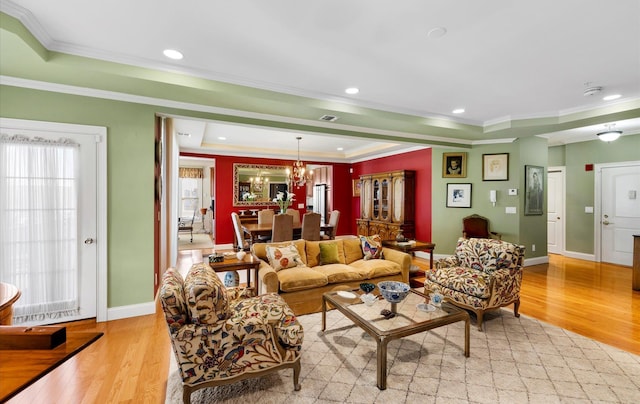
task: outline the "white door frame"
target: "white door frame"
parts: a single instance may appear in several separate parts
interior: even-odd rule
[[[552,167],[547,167],[547,177],[550,172],[560,172],[562,175],[562,204],[560,208],[560,214],[561,218],[560,220],[562,228],[562,232],[560,241],[561,245],[561,250],[559,253],[562,255],[566,255],[566,191],[566,166],[556,166]],[[548,180],[546,184],[549,184]]]
[[[594,167],[595,174],[594,199],[594,258],[596,262],[601,262],[602,253],[601,252],[602,242],[601,225],[600,221],[602,216],[602,168],[627,167],[640,164],[640,161],[627,161],[625,162],[595,164]]]
[[[106,127],[39,121],[5,118],[0,117],[0,126],[12,129],[67,133],[72,133],[81,135],[94,136],[97,144],[96,150],[97,154],[96,165],[96,203],[97,223],[95,244],[96,248],[97,287],[96,294],[96,322],[107,321],[107,289],[108,281],[107,270],[108,266],[107,241],[107,131]]]

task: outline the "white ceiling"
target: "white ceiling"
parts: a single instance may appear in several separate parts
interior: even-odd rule
[[[186,2],[151,0],[94,2],[79,0],[42,1],[38,0],[0,0],[3,11],[17,16],[48,49],[190,75],[318,99],[424,117],[438,117],[461,123],[485,126],[516,119],[549,117],[561,121],[563,115],[640,99],[640,0],[564,0],[514,1],[510,0],[464,1],[409,0],[400,1],[366,0],[307,2],[297,0],[245,1],[193,0]],[[223,128],[218,124],[178,120],[176,128],[192,135],[185,147],[195,149],[210,145],[229,153],[239,145],[266,154],[296,149],[296,136],[302,136],[301,155],[313,153],[319,159],[357,159],[396,151],[412,145],[374,142],[277,130],[246,131],[248,127],[239,125]],[[604,130],[603,123],[589,127],[555,133],[552,126],[548,135],[552,145],[595,138],[595,133]],[[640,119],[612,123],[627,133],[640,133]],[[161,54],[165,48],[179,49],[185,56],[182,61],[170,61]],[[601,94],[583,96],[586,87],[603,86]],[[447,33],[439,38],[431,38],[428,32],[443,26]],[[617,101],[604,102],[602,96],[615,93],[622,95]],[[357,95],[345,95],[344,88],[354,86],[361,90]],[[452,113],[453,108],[465,108],[466,112],[458,115]],[[216,139],[222,133],[226,134],[226,143]],[[334,150],[341,145],[346,151]]]

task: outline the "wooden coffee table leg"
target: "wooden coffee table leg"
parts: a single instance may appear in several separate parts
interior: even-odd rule
[[[469,357],[470,355],[470,320],[468,316],[465,320],[465,357]]]
[[[327,306],[326,305],[326,301],[323,296],[322,305],[322,331],[324,332],[326,328],[326,310]]]
[[[377,341],[377,387],[381,390],[386,390],[387,368],[387,345],[389,341],[384,338],[382,338]]]

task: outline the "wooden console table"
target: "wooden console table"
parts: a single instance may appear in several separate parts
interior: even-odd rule
[[[430,261],[430,269],[433,269],[433,252],[436,244],[432,243],[413,240],[410,242],[400,242],[393,240],[382,240],[383,247],[390,248],[414,255],[415,251],[423,251],[429,253]],[[414,267],[417,271],[411,271],[410,276],[409,283],[412,288],[422,287],[424,284],[424,278],[426,275],[423,270]]]
[[[52,349],[24,350],[0,350],[0,402],[4,402],[17,394],[54,369],[101,337],[104,333],[90,332],[67,332],[66,342]]]

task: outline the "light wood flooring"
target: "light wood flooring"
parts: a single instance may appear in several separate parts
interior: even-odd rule
[[[102,323],[86,321],[68,325],[68,330],[93,330],[105,332],[102,338],[12,399],[8,403],[164,403],[170,348],[167,329],[159,305],[157,314]],[[552,254],[549,264],[525,267],[521,296],[521,313],[564,328],[627,351],[640,355],[640,292],[631,289],[632,268],[566,258]],[[182,271],[201,258],[201,252],[181,251],[178,266]],[[428,261],[414,258],[414,264],[428,268]]]

